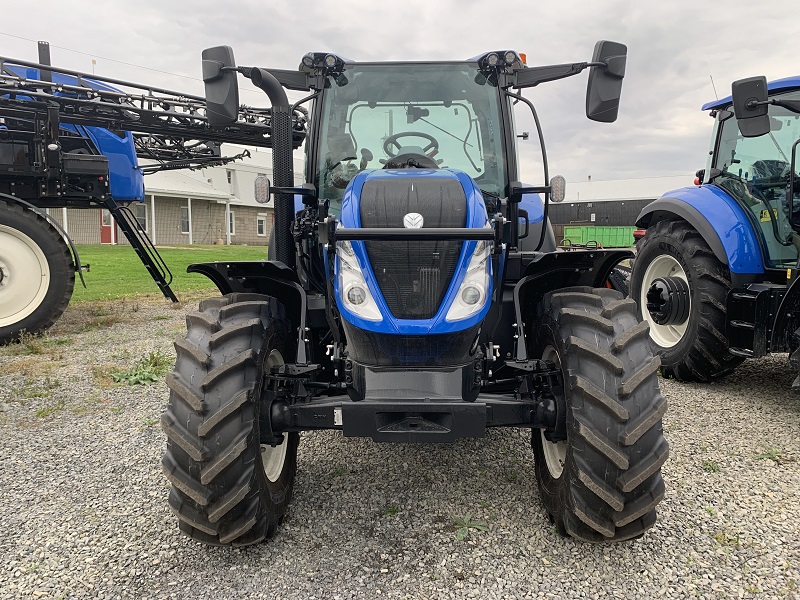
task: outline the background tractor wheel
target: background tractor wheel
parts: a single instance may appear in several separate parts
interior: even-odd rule
[[[250,395],[256,384],[258,364],[264,363],[266,370],[294,358],[290,321],[285,318],[283,306],[271,297],[255,294],[232,294],[201,302],[199,312],[187,314],[187,338],[175,342],[177,359],[174,372],[166,377],[171,399],[160,424],[167,437],[167,449],[162,462],[164,472],[172,484],[168,503],[178,518],[181,530],[195,540],[214,545],[248,545],[257,543],[272,535],[282,520],[291,497],[296,470],[298,433],[285,433],[283,443],[275,447],[260,444],[259,418],[260,403]]]
[[[726,297],[731,288],[729,268],[719,261],[701,235],[687,221],[658,221],[637,244],[637,254],[631,278],[631,298],[637,301],[641,318],[650,324],[650,338],[654,349],[662,358],[662,375],[684,381],[706,382],[730,373],[745,359],[730,354],[725,332],[726,320]]]
[[[543,430],[534,430],[532,437],[536,475],[543,504],[561,534],[592,542],[615,542],[639,537],[656,522],[656,506],[663,497],[665,489],[660,470],[668,455],[668,445],[663,435],[661,420],[666,410],[666,401],[659,391],[657,375],[659,360],[650,350],[647,338],[648,325],[637,320],[635,302],[610,289],[572,288],[548,294],[544,298],[542,316],[531,332],[534,355],[555,362],[564,374],[564,394],[556,399],[566,423],[566,440],[550,441]]]
[[[51,327],[66,309],[73,292],[75,276],[74,264],[67,245],[54,227],[39,215],[14,203],[0,200],[0,343],[6,343],[15,339],[23,332],[34,334]]]

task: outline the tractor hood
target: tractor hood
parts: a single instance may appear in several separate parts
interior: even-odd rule
[[[336,274],[336,300],[344,319],[353,326],[377,333],[411,335],[425,335],[463,331],[479,324],[488,312],[491,295],[491,260],[485,261],[486,283],[464,293],[465,276],[475,270],[476,256],[490,253],[484,242],[455,240],[407,241],[387,241],[355,241],[337,249]],[[488,218],[482,195],[472,179],[463,172],[452,169],[416,169],[364,170],[349,183],[343,199],[340,226],[346,228],[479,228],[487,226]],[[339,275],[343,257],[348,266],[359,268],[375,310],[364,319],[343,296],[350,289]],[[475,310],[455,305],[478,298],[480,308]],[[349,253],[349,258],[342,254],[343,250]]]

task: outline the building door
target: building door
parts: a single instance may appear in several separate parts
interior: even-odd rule
[[[100,236],[101,244],[114,244],[113,233],[114,221],[109,210],[104,207],[101,211]]]

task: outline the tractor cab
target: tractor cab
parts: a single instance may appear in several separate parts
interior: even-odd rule
[[[800,231],[800,190],[796,185],[790,195],[791,165],[795,164],[796,145],[800,139],[800,113],[790,108],[792,103],[800,103],[800,78],[788,78],[763,87],[765,97],[787,105],[775,104],[763,105],[763,129],[759,132],[748,128],[748,121],[753,118],[731,106],[732,97],[710,104],[703,108],[713,107],[716,124],[714,139],[715,146],[709,160],[709,166],[706,170],[706,180],[720,187],[743,207],[759,238],[766,268],[795,268],[799,252],[793,240],[793,233]]]
[[[318,119],[318,146],[308,149],[307,162],[321,198],[329,203],[329,212],[338,216],[346,187],[358,172],[375,169],[456,169],[472,178],[489,199],[503,196],[509,180],[509,170],[517,168],[515,164],[506,166],[503,158],[509,153],[503,125],[509,118],[496,84],[492,85],[476,61],[443,63],[343,63],[333,85],[325,90],[315,114]]]

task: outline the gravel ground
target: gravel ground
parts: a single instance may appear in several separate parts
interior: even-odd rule
[[[235,549],[204,547],[181,535],[167,505],[167,484],[159,465],[165,442],[157,422],[169,396],[164,382],[136,386],[113,384],[110,374],[157,350],[173,356],[171,340],[183,331],[183,316],[195,303],[175,308],[156,301],[130,301],[114,306],[86,305],[70,308],[48,338],[0,351],[0,598],[40,597],[65,598],[440,598],[687,598],[800,598],[800,399],[789,391],[792,377],[784,354],[748,362],[723,382],[705,386],[661,382],[671,405],[665,423],[672,453],[664,468],[667,490],[657,525],[640,540],[613,546],[586,545],[558,537],[539,504],[528,435],[524,430],[496,430],[483,439],[447,445],[382,445],[329,432],[302,434],[294,501],[278,536],[257,548]],[[456,539],[455,519],[483,522],[487,530],[471,529],[466,540]]]

